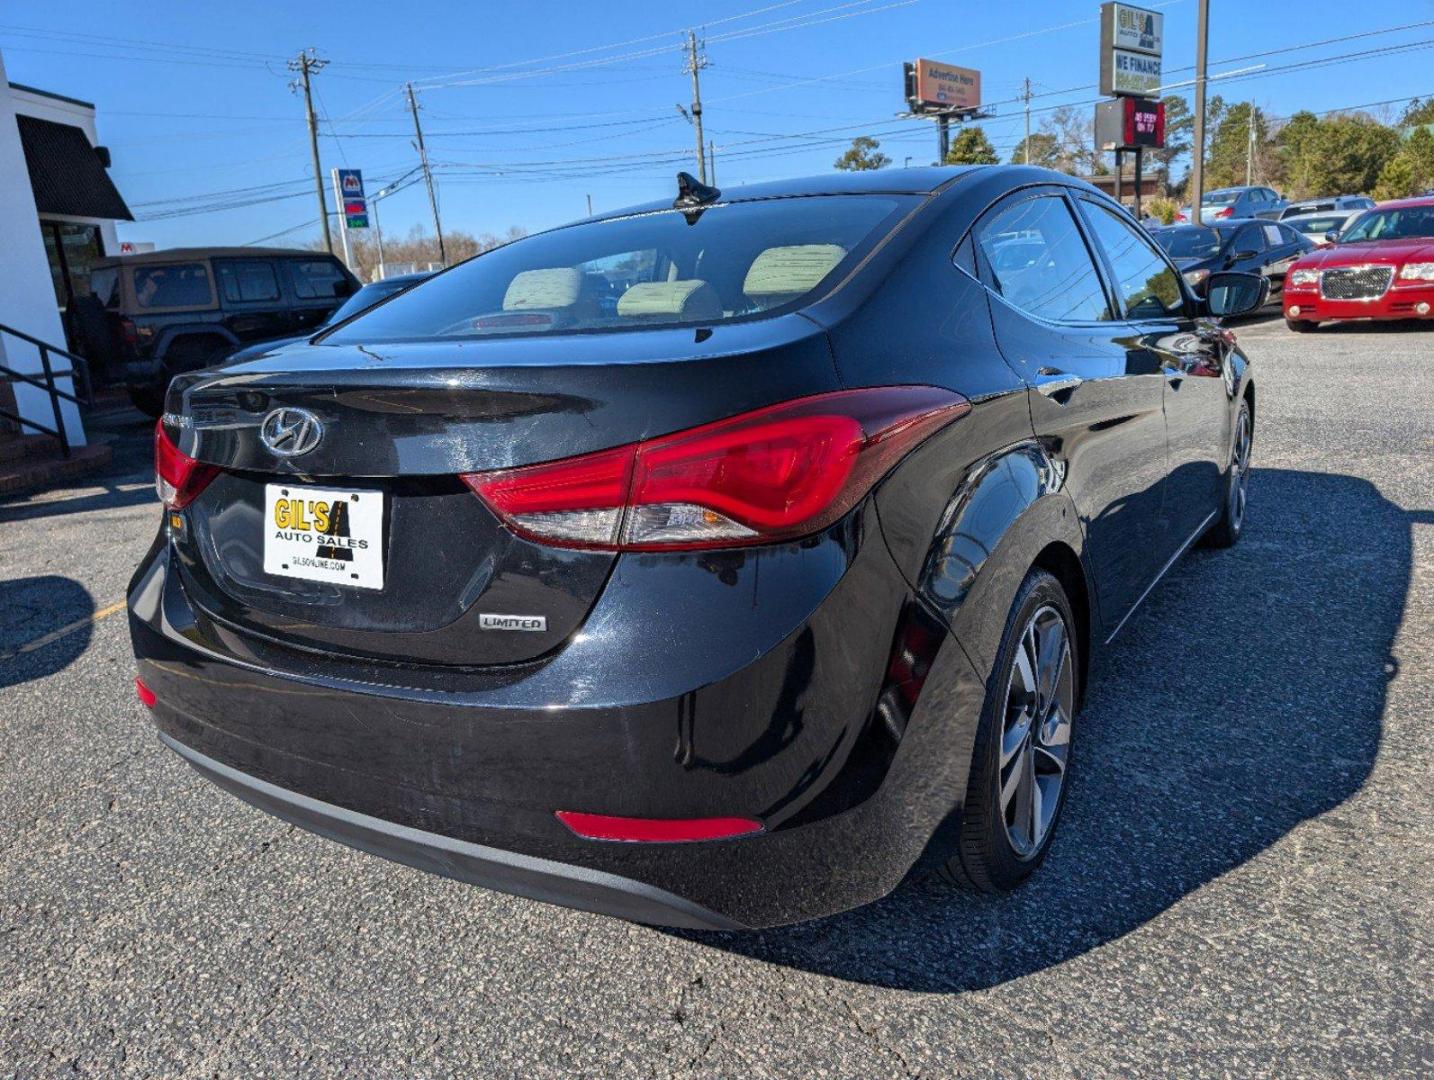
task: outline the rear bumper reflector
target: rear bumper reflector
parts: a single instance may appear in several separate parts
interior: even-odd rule
[[[687,842],[737,837],[763,832],[764,826],[757,820],[739,817],[723,817],[680,819],[656,819],[625,817],[556,810],[555,816],[575,834],[586,839],[629,842]]]
[[[147,708],[153,709],[156,705],[157,701],[157,696],[138,676],[134,681],[137,696],[140,702]]]

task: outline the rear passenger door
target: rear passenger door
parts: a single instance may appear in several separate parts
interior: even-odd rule
[[[1166,468],[1166,434],[1162,403],[1163,377],[1157,357],[1147,351],[1130,347],[1130,330],[1120,322],[1088,240],[1063,189],[1051,187],[1013,194],[990,208],[974,228],[977,272],[992,295],[990,307],[996,337],[1004,358],[1032,389],[1028,395],[1035,434],[1064,470],[1064,483],[1082,520],[1102,621],[1113,629],[1133,607],[1160,566],[1161,500]]]
[[[1270,279],[1271,299],[1277,299],[1281,294],[1290,265],[1315,245],[1290,226],[1271,222],[1263,227],[1270,249],[1265,275]]]
[[[282,336],[288,331],[287,317],[279,279],[274,262],[268,259],[214,259],[214,266],[218,284],[224,324],[241,343],[262,341]]]

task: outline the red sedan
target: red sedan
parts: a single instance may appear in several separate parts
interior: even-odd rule
[[[1434,317],[1434,198],[1424,197],[1383,203],[1355,219],[1334,245],[1309,253],[1289,267],[1283,297],[1285,320],[1292,331],[1311,331],[1322,321],[1338,319],[1420,319]]]

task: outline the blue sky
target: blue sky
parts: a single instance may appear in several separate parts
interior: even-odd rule
[[[693,169],[692,129],[675,106],[691,99],[680,48],[689,11],[704,16],[708,67],[701,73],[707,134],[716,145],[718,186],[826,171],[854,134],[875,133],[897,165],[931,161],[936,137],[930,124],[901,120],[901,61],[923,55],[982,70],[984,98],[999,114],[984,125],[1004,157],[1022,136],[1021,81],[1032,79],[1036,109],[1092,100],[1097,73],[1097,2],[972,4],[942,0],[717,0],[689,6],[653,2],[397,3],[211,3],[92,4],[7,0],[0,12],[0,45],[11,80],[95,101],[102,141],[113,149],[113,175],[138,217],[199,208],[207,212],[122,224],[121,238],[175,245],[251,242],[284,231],[272,243],[302,243],[318,233],[301,99],[289,92],[284,60],[311,45],[330,65],[316,77],[323,167],[360,167],[369,181],[398,178],[418,163],[401,83],[413,79],[436,171],[445,226],[477,233],[543,228],[599,210],[665,195],[677,168]],[[1434,44],[1434,2],[1307,0],[1297,5],[1212,0],[1211,73],[1266,67],[1211,86],[1229,99],[1253,99],[1275,117],[1434,93],[1434,70],[1426,42]],[[1194,59],[1196,0],[1149,4],[1165,12],[1165,81],[1185,79]],[[430,223],[424,187],[414,183],[381,204],[385,233]],[[1403,45],[1412,50],[1292,70],[1279,68]],[[1240,57],[1352,35],[1363,36],[1246,60]]]

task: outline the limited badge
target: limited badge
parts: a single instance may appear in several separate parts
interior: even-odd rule
[[[480,628],[486,630],[496,630],[542,632],[547,630],[546,617],[537,615],[524,615],[485,613],[480,613]]]

